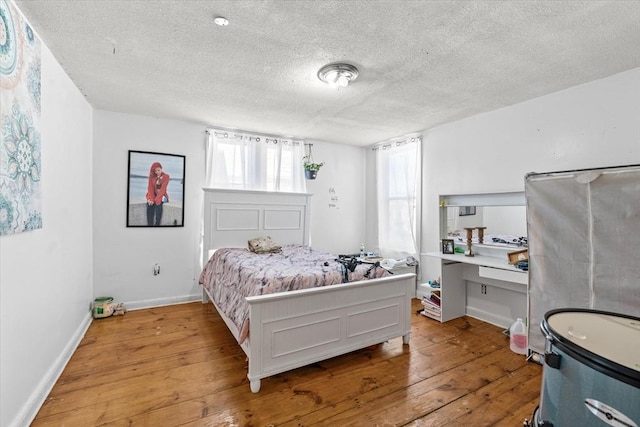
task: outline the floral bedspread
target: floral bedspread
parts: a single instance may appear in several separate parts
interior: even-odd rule
[[[257,254],[241,248],[225,248],[216,250],[205,266],[200,275],[199,282],[208,292],[216,304],[236,326],[239,332],[239,343],[243,342],[248,335],[249,327],[248,317],[249,313],[249,306],[244,299],[247,297],[343,283],[343,265],[336,260],[337,256],[333,254],[315,250],[307,246],[284,245],[281,253]],[[372,268],[372,264],[359,264],[353,272],[348,271],[348,281],[350,282],[385,276],[391,274],[382,268]]]

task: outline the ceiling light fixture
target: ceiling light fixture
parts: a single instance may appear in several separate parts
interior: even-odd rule
[[[346,87],[358,77],[359,73],[358,69],[353,65],[345,63],[332,63],[323,67],[319,70],[317,75],[320,80],[330,85],[338,88],[342,87]]]
[[[220,26],[227,26],[229,23],[228,19],[225,18],[221,16],[219,16],[214,18],[214,23]]]

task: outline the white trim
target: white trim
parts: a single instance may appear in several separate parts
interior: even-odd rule
[[[525,194],[524,191],[514,191],[512,192],[491,193],[465,194],[441,195],[439,197],[441,207],[450,206],[526,206]]]
[[[161,298],[127,302],[124,303],[125,308],[130,311],[135,310],[164,306],[181,304],[185,303],[196,302],[202,301],[202,294],[198,293],[200,294],[187,295],[172,297]]]
[[[486,311],[479,309],[475,307],[467,306],[466,309],[466,315],[474,318],[491,324],[505,329],[510,327],[512,320],[502,316]]]
[[[91,312],[88,312],[63,350],[42,378],[14,419],[9,425],[9,427],[18,427],[30,425],[34,419],[59,378],[70,359],[76,350],[91,324],[92,320]]]

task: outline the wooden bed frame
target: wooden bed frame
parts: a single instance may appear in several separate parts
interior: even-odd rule
[[[249,336],[241,345],[249,360],[248,375],[251,391],[257,393],[260,389],[260,379],[402,336],[404,345],[409,343],[411,324],[411,300],[415,290],[415,274],[403,274],[351,283],[246,298],[250,306],[250,323]],[[207,261],[214,249],[225,247],[246,247],[249,239],[261,236],[269,236],[279,244],[309,244],[310,194],[205,189],[203,263]],[[239,330],[214,303],[217,310],[235,337],[239,336]],[[203,287],[203,303],[212,300]]]

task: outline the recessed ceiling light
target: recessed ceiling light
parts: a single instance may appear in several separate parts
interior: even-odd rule
[[[219,16],[214,18],[214,23],[220,26],[227,26],[229,23],[228,19],[225,18],[221,16]]]

